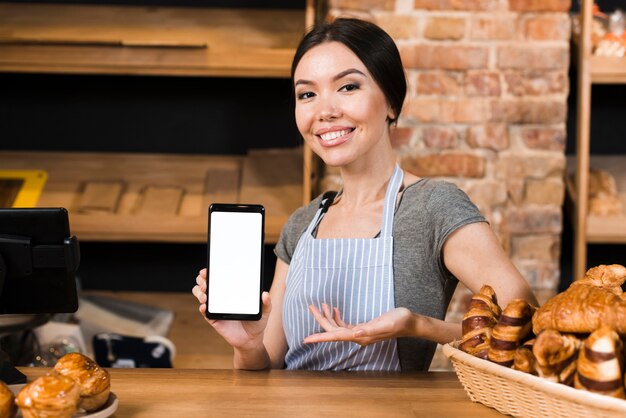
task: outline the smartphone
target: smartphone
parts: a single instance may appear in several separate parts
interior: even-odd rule
[[[243,320],[260,320],[262,312],[263,259],[265,210],[262,205],[252,204],[226,204],[214,203],[209,206],[208,215],[208,249],[207,272],[207,301],[206,316],[210,319]]]

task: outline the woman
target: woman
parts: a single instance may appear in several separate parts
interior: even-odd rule
[[[320,25],[305,36],[296,52],[292,67],[296,124],[305,141],[327,165],[339,168],[343,182],[342,191],[319,197],[293,214],[285,226],[275,250],[277,261],[271,292],[262,294],[263,316],[259,322],[207,321],[234,347],[234,367],[245,369],[281,368],[296,369],[369,370],[428,370],[437,343],[446,343],[461,337],[460,325],[442,320],[459,279],[474,293],[484,284],[492,285],[502,305],[517,297],[537,305],[529,286],[507,257],[485,219],[462,191],[450,183],[419,178],[400,169],[390,142],[390,128],[398,119],[406,93],[406,82],[400,56],[392,39],[376,25],[355,19],[337,19],[333,23]],[[203,315],[206,308],[206,272],[203,268],[193,290]]]

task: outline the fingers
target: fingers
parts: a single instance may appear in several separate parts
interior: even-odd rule
[[[308,336],[302,341],[307,344],[314,343],[325,342],[348,341],[359,342],[354,340],[352,331],[345,328],[340,328],[334,331],[319,333]]]
[[[196,278],[196,284],[200,287],[201,291],[206,292],[206,275],[199,274]]]
[[[263,316],[267,316],[271,311],[272,306],[271,303],[271,299],[269,293],[270,292],[264,291],[261,296],[262,302],[262,314]]]
[[[336,307],[333,308],[335,322],[341,327],[350,328],[354,327],[353,326],[347,323],[342,319],[340,310]]]
[[[316,306],[310,304],[309,309],[310,311],[313,315],[315,319],[325,331],[330,331],[336,328],[336,323],[334,326],[327,318]],[[323,304],[323,308],[324,306],[326,304]]]

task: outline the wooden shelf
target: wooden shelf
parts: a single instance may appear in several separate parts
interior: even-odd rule
[[[171,242],[206,242],[208,204],[212,202],[240,202],[240,198],[246,199],[245,203],[260,203],[266,207],[266,243],[276,243],[282,227],[290,214],[302,204],[302,149],[287,149],[283,150],[255,150],[248,156],[212,156],[153,154],[50,152],[18,152],[0,151],[0,167],[7,170],[42,170],[47,172],[48,179],[37,205],[41,207],[66,207],[70,213],[71,231],[82,241],[148,241]],[[271,163],[280,168],[280,173],[266,169],[263,161]]]
[[[306,10],[259,9],[187,8],[117,6],[0,3],[0,71],[9,72],[163,75],[258,77],[289,77],[291,61],[296,47],[305,30]]]
[[[590,62],[591,82],[599,84],[615,84],[626,83],[626,58],[621,58],[598,56],[590,56]]]
[[[589,165],[591,168],[602,169],[608,172],[615,178],[619,197],[622,203],[623,213],[618,216],[600,216],[588,215],[586,222],[586,243],[593,243],[626,244],[626,156],[592,156]],[[575,191],[575,186],[571,180],[576,162],[574,157],[569,157],[567,162],[568,168],[567,187],[568,193],[574,204],[577,204],[577,197]]]

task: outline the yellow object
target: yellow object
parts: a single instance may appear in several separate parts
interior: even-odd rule
[[[0,170],[0,180],[4,179],[9,180],[19,180],[23,182],[12,205],[13,208],[24,207],[35,207],[44,187],[48,177],[47,172],[42,170]]]

